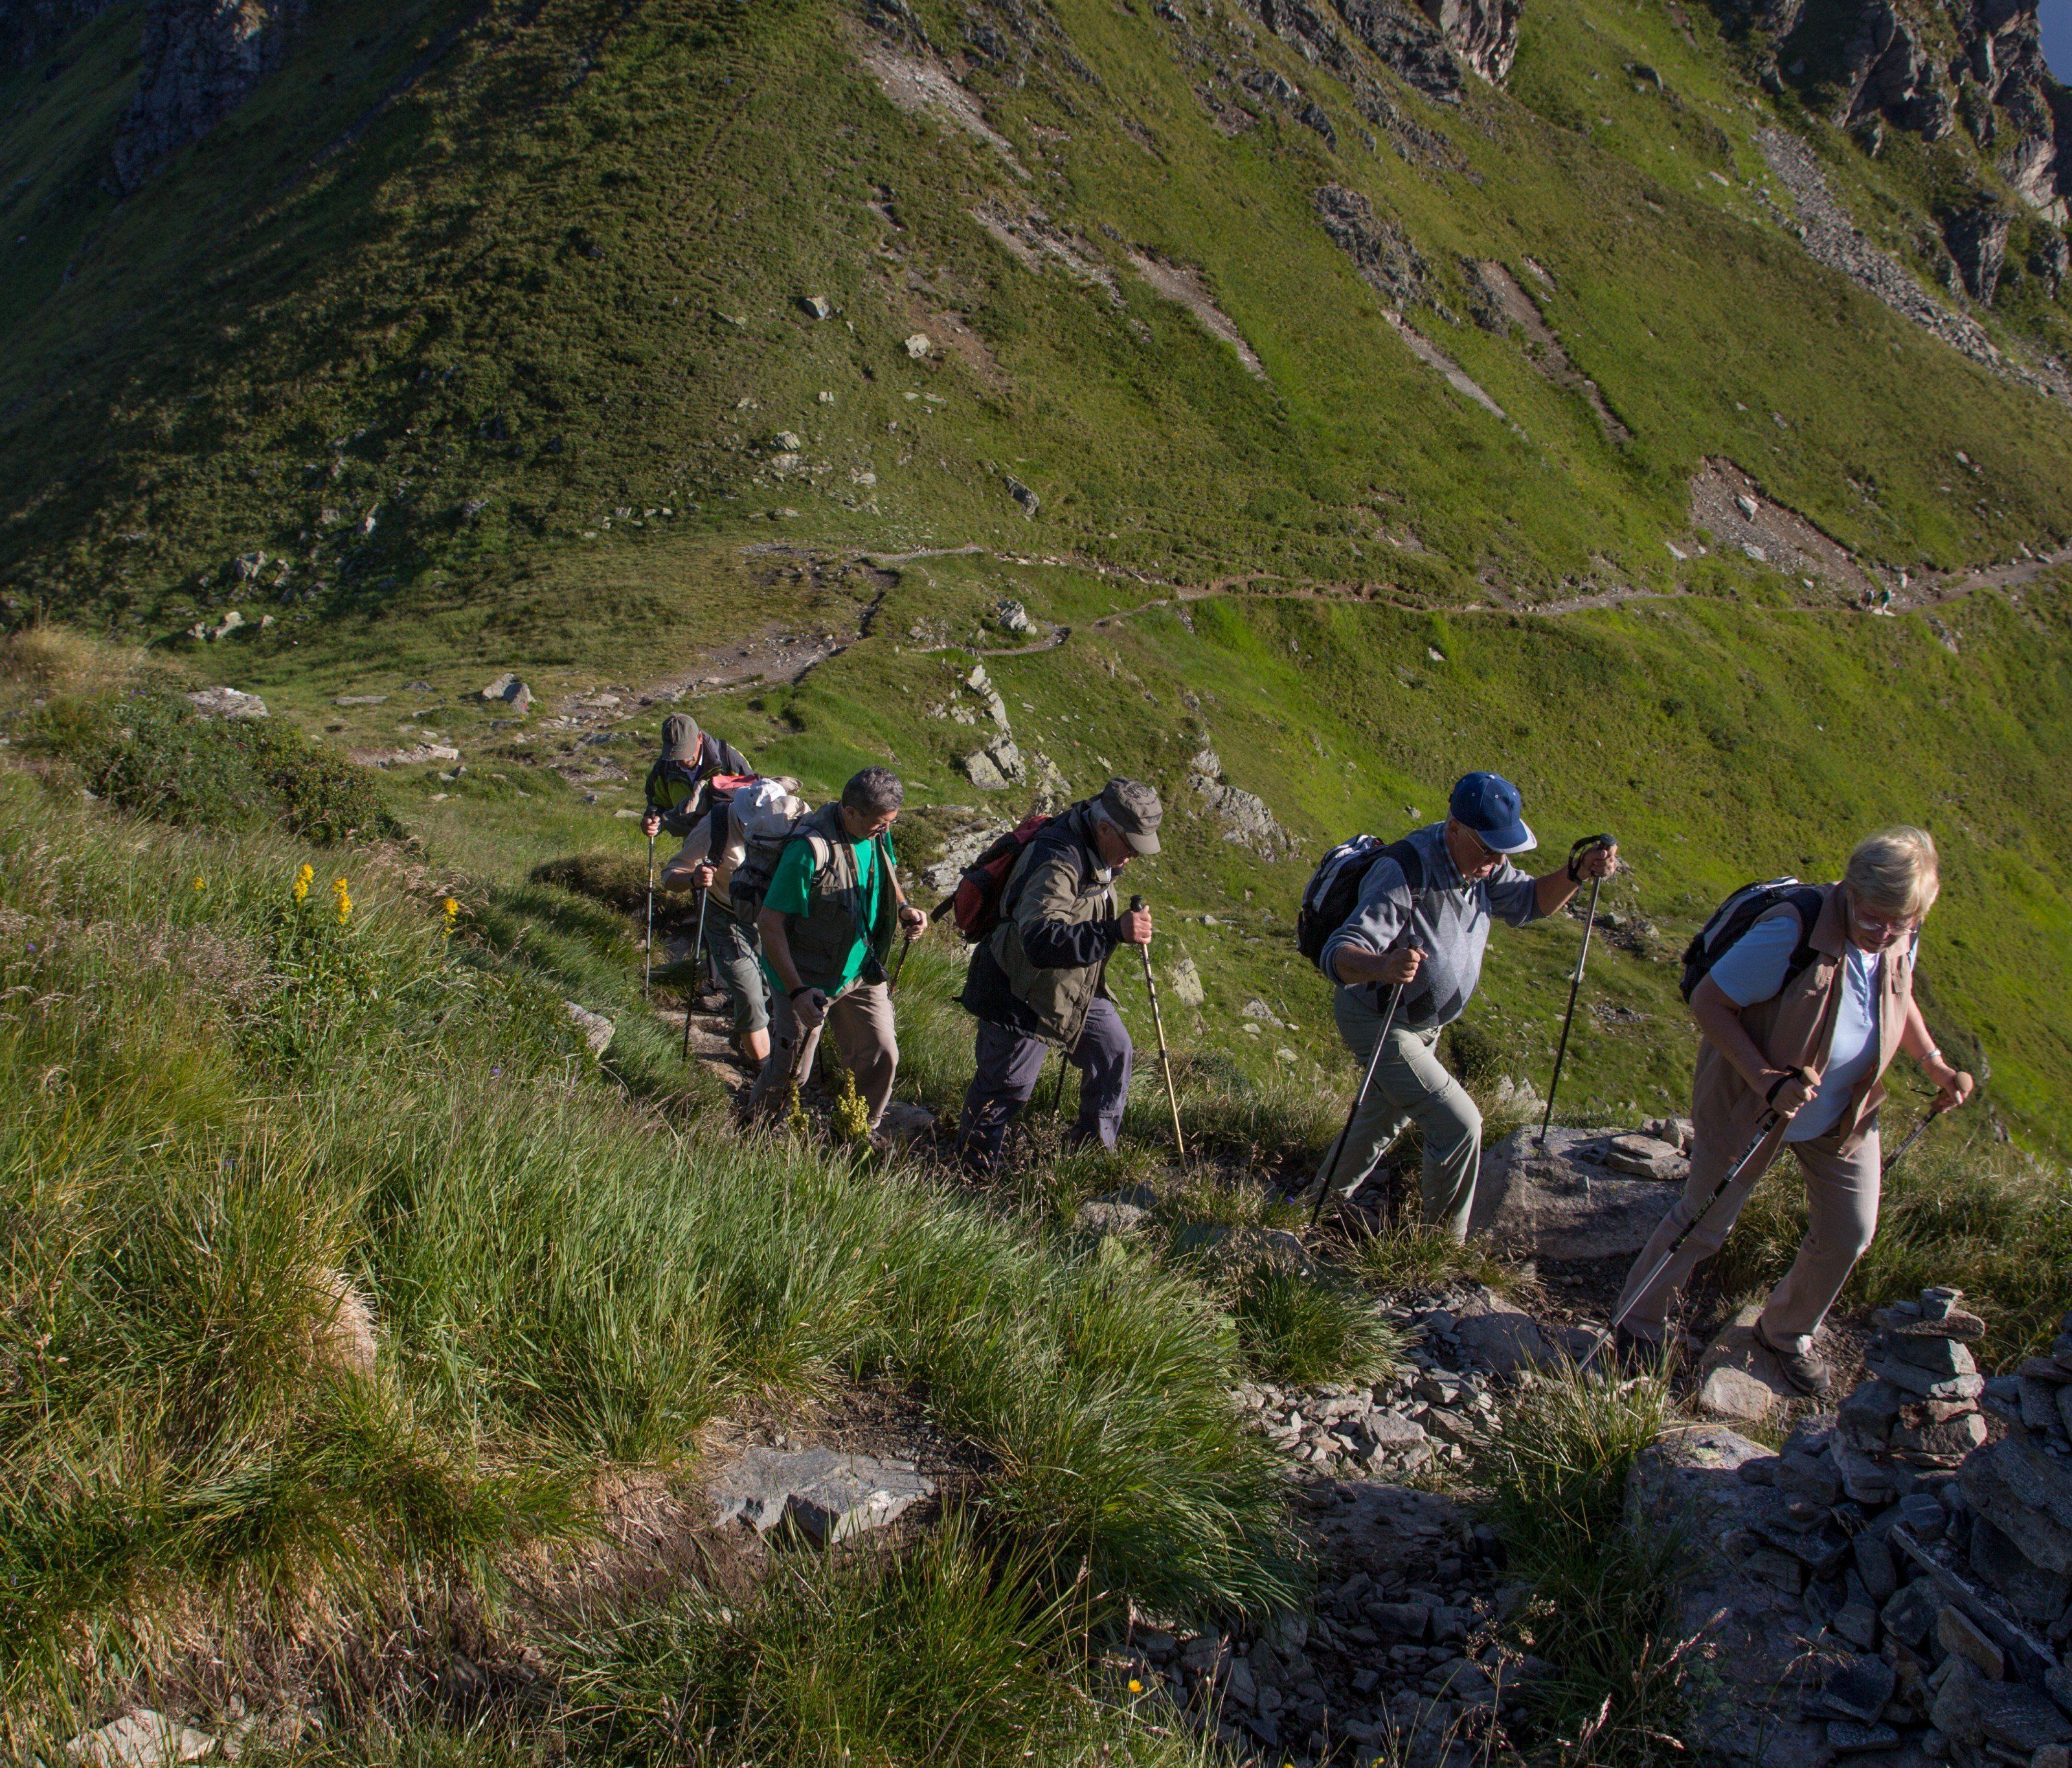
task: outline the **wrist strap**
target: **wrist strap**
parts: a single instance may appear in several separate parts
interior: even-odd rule
[[[804,993],[812,992],[813,985],[802,984],[798,987],[787,992],[787,999],[795,1002]]]
[[[1766,1104],[1774,1104],[1778,1092],[1791,1080],[1806,1079],[1803,1068],[1794,1067],[1782,1073],[1765,1093]]]

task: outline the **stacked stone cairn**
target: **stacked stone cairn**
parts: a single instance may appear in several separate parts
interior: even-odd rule
[[[1780,1456],[1744,1465],[1742,1479],[1777,1488],[1781,1527],[1758,1527],[1762,1552],[1744,1555],[1749,1569],[1797,1589],[1820,1647],[1802,1716],[1827,1723],[1827,1746],[1837,1758],[1916,1746],[1925,1757],[1968,1768],[2072,1768],[2072,1314],[2049,1356],[2028,1359],[2016,1376],[1984,1379],[1968,1348],[1986,1330],[1955,1289],[1934,1289],[1878,1312],[1865,1380],[1844,1400],[1836,1415],[1804,1420]],[[2006,1435],[1989,1443],[1988,1413],[2004,1422]]]

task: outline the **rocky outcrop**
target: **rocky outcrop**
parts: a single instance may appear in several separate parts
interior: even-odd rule
[[[1501,85],[1507,79],[1517,51],[1521,0],[1420,0],[1423,10],[1462,60],[1492,84]]]
[[[302,19],[306,0],[153,0],[144,21],[142,70],[135,97],[121,119],[114,149],[115,180],[125,193],[134,189],[168,156],[200,137],[240,104],[255,86],[281,64],[291,35]]]
[[[2072,191],[2072,101],[2051,77],[2041,49],[2036,0],[1981,0],[1939,11],[1931,20],[1910,14],[1906,0],[1848,0],[1839,18],[1832,9],[1807,9],[1801,0],[1743,0],[1747,23],[1776,42],[1776,67],[1766,79],[1777,90],[1788,77],[1809,95],[1833,99],[1833,121],[1859,130],[1859,138],[1874,148],[1879,131],[1887,123],[1935,141],[1949,135],[1959,121],[2029,206],[2062,223]],[[1951,28],[1955,34],[1956,53],[1944,60]]]
[[[1945,242],[1962,278],[1967,294],[1983,305],[1992,305],[2002,270],[2012,217],[1996,205],[1986,202],[1963,210],[1947,218],[1943,228]]]
[[[106,9],[112,0],[0,0],[0,68],[26,67],[57,48],[65,38]]]
[[[1983,1381],[1967,1348],[1985,1330],[1953,1289],[1934,1289],[1879,1311],[1866,1380],[1832,1412],[1804,1416],[1778,1453],[1717,1429],[1663,1442],[1640,1458],[1628,1495],[1633,1524],[1675,1523],[1696,1547],[1684,1602],[1691,1630],[1707,1630],[1718,1688],[1704,1717],[1708,1740],[1727,1754],[1781,1765],[1885,1749],[1895,1760],[1943,1759],[1967,1768],[1992,1763],[2061,1764],[2072,1741],[2072,1668],[2065,1659],[2072,1601],[2072,1441],[2060,1395],[2072,1393],[2072,1317],[2047,1357],[2030,1359],[2015,1375]],[[1777,1711],[1766,1696],[1789,1678],[1800,1684],[1796,1718]],[[2008,1434],[1981,1447],[1980,1391]]]
[[[1975,319],[1939,304],[1896,262],[1859,231],[1833,198],[1812,152],[1798,136],[1774,126],[1758,130],[1758,139],[1771,171],[1790,196],[1796,210],[1796,232],[1811,257],[1852,280],[1878,299],[1983,367],[2048,397],[2072,401],[2072,378],[2054,359],[2043,356],[2033,367],[2012,360],[1997,347]]]
[[[1388,306],[1399,311],[1420,299],[1430,269],[1406,232],[1396,222],[1378,219],[1367,197],[1358,191],[1332,183],[1319,187],[1314,194],[1313,204],[1326,231],[1352,261],[1358,271]]]

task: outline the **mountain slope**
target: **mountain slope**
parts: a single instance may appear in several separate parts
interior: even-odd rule
[[[278,26],[280,64],[194,144],[132,181],[137,118],[165,83],[137,70],[139,9],[112,7],[0,92],[11,249],[0,261],[10,348],[0,374],[1,567],[14,598],[152,621],[208,602],[230,560],[262,549],[300,611],[408,597],[427,569],[491,583],[515,553],[548,564],[625,509],[728,531],[773,508],[816,537],[896,544],[1012,538],[1200,578],[1249,572],[1392,583],[1413,596],[1542,598],[1568,584],[1671,581],[1689,475],[1706,456],[1730,457],[1843,542],[1895,567],[2000,555],[2066,529],[2066,410],[1951,351],[1815,263],[1777,220],[1744,53],[1704,17],[1549,0],[1524,14],[1508,93],[1451,64],[1434,31],[1395,57],[1453,102],[1434,101],[1336,18],[1298,9],[1157,9],[997,6],[859,19],[832,6],[335,6]],[[2033,355],[2064,329],[2033,278],[2012,320],[1976,309],[2002,347]],[[1841,141],[1836,178],[1904,209],[1905,181]],[[1259,373],[1170,293],[1212,302]],[[1443,355],[1484,397],[1458,393],[1417,353]],[[1982,477],[1950,490],[1958,449]],[[1029,524],[1009,478],[1038,500]]]

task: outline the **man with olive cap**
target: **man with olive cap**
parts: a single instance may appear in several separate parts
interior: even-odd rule
[[[975,1075],[965,1096],[958,1145],[965,1166],[984,1174],[997,1163],[1009,1126],[1033,1094],[1051,1045],[1082,1073],[1079,1112],[1068,1141],[1114,1148],[1128,1091],[1133,1055],[1131,1040],[1104,986],[1106,963],[1119,946],[1149,944],[1153,923],[1149,909],[1120,909],[1113,880],[1133,857],[1157,854],[1162,807],[1153,788],[1128,779],[1113,779],[1097,797],[1073,804],[1050,820],[1026,845],[1000,894],[1000,923],[974,952],[961,1001],[977,1020]]]
[[[1519,788],[1498,775],[1480,771],[1466,775],[1452,790],[1448,818],[1416,830],[1370,865],[1353,913],[1324,942],[1319,966],[1337,985],[1333,1012],[1341,1034],[1364,1071],[1386,1018],[1390,986],[1401,985],[1400,998],[1367,1096],[1351,1124],[1333,1177],[1334,1190],[1345,1201],[1365,1182],[1396,1137],[1413,1122],[1423,1135],[1422,1221],[1465,1240],[1478,1171],[1482,1120],[1472,1098],[1440,1063],[1433,1049],[1442,1029],[1462,1013],[1477,985],[1492,918],[1519,926],[1557,911],[1572,898],[1584,878],[1609,876],[1616,868],[1616,845],[1606,841],[1536,879],[1511,865],[1511,856],[1533,850],[1538,841],[1522,817]]]

